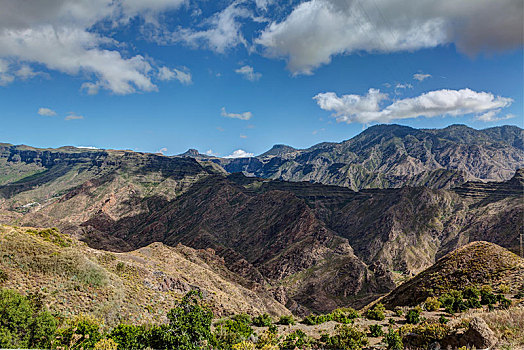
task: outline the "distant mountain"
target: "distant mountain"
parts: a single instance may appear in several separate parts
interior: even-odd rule
[[[311,181],[348,187],[357,190],[365,188],[391,188],[406,186],[428,186],[432,188],[450,188],[469,180],[500,181],[509,179],[518,168],[524,167],[524,130],[514,126],[504,126],[478,130],[462,125],[452,125],[443,129],[419,129],[398,125],[379,125],[370,127],[352,139],[338,143],[322,143],[303,150],[298,150],[288,146],[278,145],[257,157],[234,159],[212,159],[230,173],[243,171],[246,175],[291,181]]]

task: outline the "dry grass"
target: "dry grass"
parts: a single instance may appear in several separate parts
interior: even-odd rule
[[[485,312],[480,315],[486,322],[491,329],[497,334],[501,342],[499,345],[500,348],[509,349],[524,348],[524,307],[515,307],[507,310],[499,310],[491,312]]]
[[[271,299],[241,286],[226,274],[228,270],[220,271],[219,264],[212,260],[203,259],[202,252],[182,246],[174,248],[158,243],[127,253],[113,253],[92,249],[83,243],[54,231],[30,228],[21,228],[0,225],[0,271],[6,272],[7,280],[0,282],[0,286],[18,290],[23,293],[38,293],[52,311],[60,312],[65,316],[72,316],[82,313],[104,319],[106,325],[113,325],[123,320],[135,323],[165,322],[167,313],[186,291],[169,288],[172,280],[189,288],[196,286],[207,292],[207,301],[218,315],[246,312],[253,314],[265,313],[280,314],[286,313],[286,309]]]

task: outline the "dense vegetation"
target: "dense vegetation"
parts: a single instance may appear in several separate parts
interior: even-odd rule
[[[406,346],[425,348],[448,337],[458,330],[469,328],[467,319],[450,327],[447,318],[441,315],[438,322],[426,320],[424,312],[442,311],[451,317],[470,308],[507,309],[513,304],[502,292],[508,290],[500,285],[496,294],[489,285],[481,288],[470,286],[463,290],[451,290],[438,297],[429,297],[425,302],[413,308],[398,308],[393,311],[386,310],[379,302],[364,313],[365,318],[378,322],[369,325],[365,331],[354,321],[362,316],[351,308],[338,309],[329,314],[308,316],[300,322],[305,325],[316,325],[330,321],[338,323],[330,333],[321,333],[320,338],[313,338],[300,329],[291,329],[281,334],[278,327],[290,327],[297,322],[291,315],[284,315],[275,321],[267,313],[252,318],[249,314],[239,314],[213,322],[214,315],[204,301],[201,293],[193,290],[187,293],[166,315],[167,323],[137,325],[122,323],[112,328],[105,327],[103,322],[85,314],[67,320],[46,310],[38,296],[32,295],[23,296],[18,292],[7,289],[0,289],[0,348],[97,349],[101,350],[136,349],[236,349],[263,349],[267,350],[290,349],[362,349],[370,344],[370,339],[382,337],[382,344],[388,349],[402,349]],[[395,321],[402,317],[406,318],[401,326],[397,326]],[[505,329],[506,334],[510,334],[512,330]]]

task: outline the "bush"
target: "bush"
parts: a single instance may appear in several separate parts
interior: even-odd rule
[[[290,349],[288,350],[295,349],[305,349],[309,347],[313,343],[312,339],[308,336],[301,330],[296,330],[285,337],[280,347],[281,349],[285,350]]]
[[[441,306],[441,302],[435,297],[429,297],[424,301],[425,309],[428,311],[437,311]]]
[[[388,332],[385,336],[384,335],[383,341],[386,345],[388,350],[403,350],[404,348],[403,341],[402,343],[402,338],[398,330],[393,330],[391,327]]]
[[[391,325],[395,325],[396,323],[395,319],[391,318],[388,319],[388,324]]]
[[[410,343],[404,345],[411,345],[417,348],[428,348],[432,344],[441,341],[445,337],[451,333],[450,327],[444,324],[436,323],[424,323],[410,328],[409,332],[417,335],[417,338],[410,338]]]
[[[301,323],[309,325],[316,325],[324,323],[330,321],[335,321],[340,323],[347,324],[351,323],[355,319],[360,317],[358,312],[352,308],[347,308],[341,308],[335,310],[329,314],[315,315],[310,315],[301,321]]]
[[[480,292],[476,287],[472,286],[468,286],[470,287],[465,288],[463,292],[463,296],[467,299],[478,299],[480,295]]]
[[[497,296],[490,291],[488,290],[482,289],[480,295],[481,295],[481,299],[480,301],[481,305],[486,305],[495,304],[497,301]]]
[[[456,290],[452,290],[447,293],[442,295],[439,299],[442,305],[448,313],[452,314],[458,312],[464,311],[468,309],[468,306],[464,303],[463,296],[461,292]]]
[[[253,333],[253,330],[250,325],[250,318],[241,316],[239,317],[233,318],[222,322],[217,325],[213,333],[213,338],[212,342],[215,347],[220,349],[231,348],[232,345],[240,343],[247,340]]]
[[[15,291],[7,289],[0,289],[0,348],[49,348],[57,327],[58,321],[47,311],[43,307],[42,303],[35,298],[30,298],[23,296]]]
[[[211,325],[213,314],[209,308],[202,304],[202,293],[194,290],[187,293],[182,299],[167,315],[169,322],[167,325],[155,326],[150,329],[150,347],[157,349],[162,348],[199,349],[203,343],[212,341]]]
[[[320,340],[325,343],[322,345],[327,349],[361,349],[368,344],[368,340],[366,336],[365,332],[361,331],[353,326],[349,325],[338,325],[335,329],[335,334],[330,337],[326,336]]]
[[[252,325],[258,327],[267,327],[271,325],[272,325],[272,320],[270,316],[266,313],[263,314],[258,316],[257,316],[252,319]]]
[[[512,304],[511,300],[507,299],[506,297],[502,296],[503,297],[499,298],[500,307],[503,309],[508,309]]]
[[[498,291],[503,294],[508,294],[510,291],[510,287],[506,284],[503,283],[498,286]]]
[[[409,324],[418,324],[421,320],[421,309],[418,307],[411,309],[407,312],[406,317],[406,322]]]
[[[102,337],[100,321],[92,317],[84,315],[79,315],[69,321],[67,327],[58,330],[55,344],[55,348],[61,346],[67,348],[82,349],[80,348],[88,349],[92,349],[98,341],[102,339]]]
[[[385,308],[383,304],[379,303],[377,303],[370,309],[366,312],[366,318],[373,320],[381,321],[385,319]]]
[[[283,325],[294,325],[295,323],[295,321],[292,315],[284,315],[282,316],[281,316],[278,322],[278,324]]]
[[[105,338],[97,342],[94,347],[95,350],[117,350],[117,344],[113,339],[109,339]]]
[[[379,337],[384,335],[384,333],[381,325],[377,324],[375,324],[369,326],[369,335],[372,337]]]
[[[396,307],[394,311],[396,316],[399,317],[403,316],[404,313],[402,308],[398,307]]]
[[[121,324],[116,327],[110,332],[109,337],[114,340],[117,344],[117,349],[122,350],[130,349],[135,350],[139,350],[146,349],[150,341],[149,336],[148,330],[144,326],[140,326],[124,324]]]

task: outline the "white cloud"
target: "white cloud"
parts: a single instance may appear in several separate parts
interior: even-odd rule
[[[507,114],[504,116],[499,116],[500,110],[501,109],[496,109],[498,110],[492,110],[485,113],[476,117],[473,119],[485,122],[493,122],[510,119],[515,117],[515,115],[511,114]]]
[[[42,107],[38,109],[38,114],[42,116],[50,116],[48,117],[56,116],[57,114],[55,111],[49,108]]]
[[[246,135],[242,134],[241,133],[239,137],[243,139],[247,139],[249,137]]]
[[[219,156],[215,153],[214,153],[212,149],[210,149],[206,151],[205,154],[209,156]]]
[[[225,108],[226,107],[222,107],[221,112],[221,116],[229,118],[231,118],[243,120],[248,120],[252,118],[252,113],[248,111],[249,112],[237,113],[228,113]]]
[[[417,73],[413,75],[413,79],[420,81],[422,81],[428,78],[432,77],[432,75],[430,74]]]
[[[388,95],[381,92],[377,89],[370,89],[366,95],[344,95],[340,97],[333,92],[321,93],[314,97],[320,108],[332,112],[339,122],[351,123],[355,122],[364,124],[374,122],[389,122],[402,119],[421,117],[432,117],[446,115],[456,116],[470,114],[488,113],[509,106],[514,101],[510,98],[499,97],[487,92],[476,92],[466,88],[459,90],[449,90],[445,89],[428,92],[416,97],[397,100],[384,108],[380,106],[383,101],[388,100]]]
[[[77,146],[76,148],[84,149],[95,150],[99,150],[100,148],[92,146]]]
[[[233,153],[229,155],[224,157],[225,158],[242,158],[253,157],[254,155],[254,153],[249,153],[241,149],[240,149],[233,151]]]
[[[84,119],[84,117],[80,115],[78,115],[72,112],[71,112],[64,118],[66,121],[73,120],[79,120]]]
[[[412,1],[406,0],[349,1],[337,0],[311,0],[300,3],[282,22],[274,21],[264,29],[255,42],[263,47],[267,56],[285,58],[288,62],[288,69],[295,74],[311,74],[316,67],[330,62],[333,55],[357,53],[361,51],[372,52],[386,52],[411,51],[450,43],[454,43],[460,50],[469,54],[474,54],[480,51],[501,50],[522,46],[523,0],[486,0],[466,1],[444,0],[439,1],[427,0]]]
[[[238,0],[232,3],[223,10],[215,14],[202,24],[209,29],[200,30],[196,30],[192,28],[182,28],[172,33],[161,33],[156,35],[156,39],[162,42],[171,42],[169,43],[183,42],[189,45],[197,47],[203,46],[219,53],[224,53],[228,49],[235,47],[241,44],[247,47],[247,42],[242,33],[241,29],[242,25],[238,19],[249,18],[253,17],[251,11],[244,7],[240,6],[244,1]]]
[[[254,71],[254,68],[248,65],[246,65],[242,67],[235,70],[236,73],[239,74],[243,75],[244,78],[250,81],[256,81],[260,79],[262,75],[263,74]]]
[[[158,72],[158,79],[162,81],[178,80],[180,83],[185,84],[191,84],[192,82],[192,76],[190,72],[188,72],[176,69],[171,69],[167,67],[161,67]]]
[[[41,74],[33,71],[30,65],[36,63],[49,69],[72,75],[83,75],[92,80],[81,85],[90,94],[96,94],[101,87],[117,94],[126,94],[138,91],[155,91],[157,88],[153,80],[158,69],[152,61],[141,55],[128,56],[121,53],[123,46],[113,39],[98,33],[92,28],[98,23],[105,21],[117,26],[136,16],[152,18],[153,14],[178,8],[186,0],[153,0],[149,1],[127,0],[53,0],[32,2],[12,0],[0,0],[0,58],[7,57],[16,62],[13,67],[19,66],[18,71],[0,73],[0,85],[14,81],[14,74],[24,80]]]
[[[161,148],[160,151],[159,149],[157,153],[160,153],[164,155],[168,150],[166,147]]]

